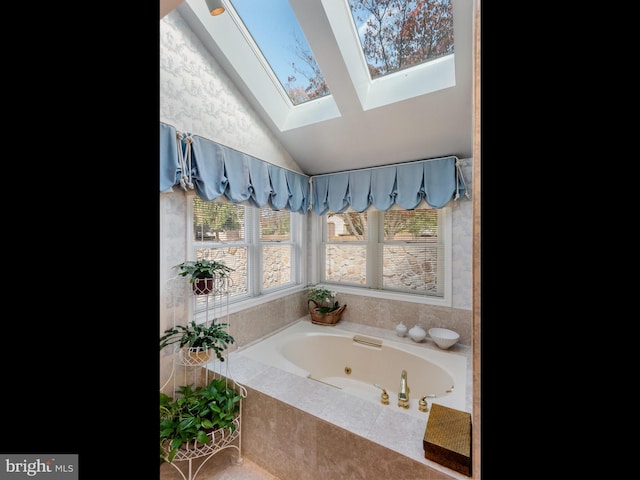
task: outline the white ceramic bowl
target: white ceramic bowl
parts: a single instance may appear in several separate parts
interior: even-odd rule
[[[447,349],[454,345],[459,341],[460,335],[454,331],[448,329],[442,328],[431,328],[428,332],[430,336],[440,349]]]

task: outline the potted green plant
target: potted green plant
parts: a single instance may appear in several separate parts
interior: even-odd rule
[[[227,278],[229,273],[235,270],[216,260],[201,259],[194,261],[186,261],[176,266],[180,271],[179,275],[185,277],[189,276],[189,281],[192,285],[195,295],[202,295],[211,293],[214,289],[214,279],[220,279]]]
[[[315,285],[311,285],[306,288],[306,292],[311,319],[313,323],[327,325],[333,325],[339,321],[343,312],[346,308],[346,304],[341,306],[336,298],[336,292]]]
[[[213,379],[207,386],[199,386],[194,388],[190,385],[178,387],[176,399],[160,391],[160,464],[173,461],[180,449],[195,449],[199,448],[198,444],[209,445],[217,432],[222,429],[230,429],[231,433],[237,429],[234,421],[240,413],[240,403],[241,397],[228,383],[224,378]]]
[[[331,291],[325,288],[314,286],[316,285],[311,285],[306,288],[306,293],[308,301],[313,301],[321,312],[326,313],[335,310],[339,307],[339,303],[335,298],[337,294],[335,291]]]
[[[172,344],[179,344],[179,347],[186,350],[186,355],[183,354],[183,360],[190,365],[204,363],[208,361],[212,351],[220,361],[224,361],[223,353],[229,344],[233,344],[235,340],[227,331],[228,323],[216,323],[217,319],[214,318],[211,322],[197,323],[194,319],[188,325],[179,325],[166,329],[160,339],[160,350]]]

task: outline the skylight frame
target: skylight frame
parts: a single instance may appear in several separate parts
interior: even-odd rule
[[[240,16],[233,6],[232,2],[225,2],[226,6],[226,11],[231,17],[237,28],[244,38],[257,58],[265,72],[270,79],[274,84],[282,97],[289,105],[290,108],[295,107],[289,96],[284,89],[284,87],[273,70],[270,64],[263,54],[261,49],[257,44]]]
[[[364,111],[456,86],[455,73],[455,53],[450,54],[436,59],[382,76],[375,79],[371,79],[366,60],[352,14],[347,0],[339,2],[332,0],[320,0],[324,9],[342,55],[344,62],[357,94],[361,106]],[[453,4],[454,26],[454,47],[455,45],[455,4]]]
[[[340,112],[332,94],[294,106],[287,94],[240,19],[228,2],[223,2],[228,9],[224,14],[212,17],[209,13],[204,0],[186,0],[177,8],[187,19],[199,38],[210,48],[221,52],[279,130],[284,131],[340,117]],[[213,40],[213,44],[208,40],[208,36]]]
[[[289,27],[297,28],[302,38],[296,40],[296,44],[302,48],[305,53],[309,52],[316,67],[319,68],[305,34],[302,29],[288,0],[271,0],[261,3],[259,9],[252,0],[232,0],[224,0],[230,6],[227,10],[234,19],[239,30],[243,32],[246,39],[270,76],[278,83],[294,108],[306,102],[315,100],[331,94],[327,86],[327,93],[310,98],[308,96],[304,100],[296,102],[291,96],[283,76],[287,77],[300,75],[304,76],[303,72],[295,72],[290,63],[286,68],[286,72],[282,71],[282,65],[276,68],[272,62],[278,58],[275,45],[263,45],[260,39],[256,39],[260,29],[268,27],[270,31],[277,28],[284,30]],[[269,17],[273,24],[266,24],[255,25],[257,31],[249,27],[246,22],[247,18],[242,16],[249,11],[241,13],[236,8],[236,3],[242,6],[242,9],[253,10],[257,12],[262,12],[261,19],[267,18],[270,12],[282,13],[288,20],[288,14],[282,10],[287,10],[294,20],[294,22],[276,23],[283,19],[279,17]],[[293,84],[294,88],[304,89],[309,87],[303,83]],[[290,56],[287,61],[298,63],[295,56]],[[265,53],[268,49],[271,57],[267,58]],[[326,85],[323,76],[321,81]],[[251,4],[251,8],[246,8]],[[313,65],[309,65],[313,70]]]
[[[282,132],[342,117],[341,112],[333,94],[294,105],[249,32],[229,2],[222,0],[229,12],[213,17],[208,13],[205,0],[185,0],[178,9],[204,44],[212,51],[221,53],[233,69],[236,78],[246,86],[248,94],[254,97],[276,128]],[[365,111],[457,86],[455,71],[455,53],[442,57],[377,78],[371,79],[356,27],[347,0],[321,0],[317,10],[323,9],[333,34],[347,73],[353,85],[357,99],[353,104]],[[338,85],[332,85],[321,59],[315,51],[312,39],[301,23],[300,28],[307,39],[331,91],[337,94]],[[456,25],[460,20],[456,12],[458,3],[453,1],[454,45],[461,40],[456,34]],[[306,0],[289,0],[294,11],[304,9]],[[347,112],[352,106],[343,105]]]

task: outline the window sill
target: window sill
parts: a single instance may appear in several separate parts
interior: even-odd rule
[[[326,283],[318,285],[340,293],[383,299],[400,301],[428,305],[451,307],[452,303],[450,299],[423,296],[368,288],[360,287],[352,287],[341,285]]]

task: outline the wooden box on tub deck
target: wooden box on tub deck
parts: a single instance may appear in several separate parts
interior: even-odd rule
[[[471,414],[469,413],[432,403],[424,436],[423,443],[426,458],[471,477]]]

